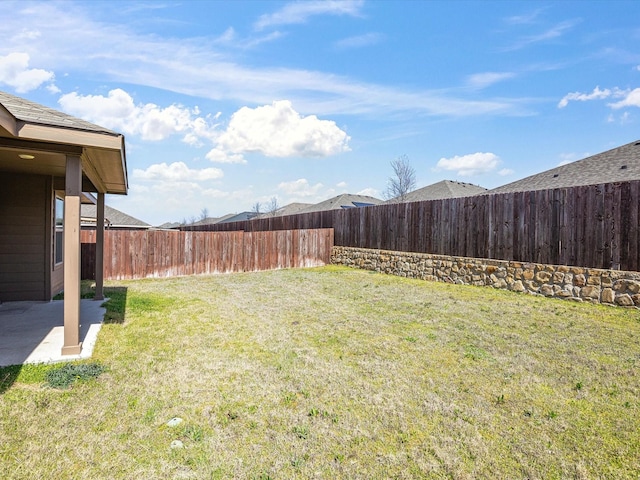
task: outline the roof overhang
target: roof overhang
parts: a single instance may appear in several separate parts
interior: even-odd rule
[[[128,184],[124,137],[119,134],[112,134],[27,122],[17,119],[0,103],[0,170],[21,173],[29,173],[64,177],[66,168],[66,155],[80,156],[83,170],[83,190],[93,192],[117,194],[127,194]],[[33,159],[21,159],[20,154],[33,155]]]

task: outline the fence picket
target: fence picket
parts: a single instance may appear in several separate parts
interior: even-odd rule
[[[247,269],[279,268],[304,265],[310,257],[329,263],[330,251],[325,241],[328,233],[276,234],[279,230],[319,232],[327,228],[332,229],[331,237],[335,245],[509,260],[637,271],[640,267],[640,180],[603,185],[580,186],[560,189],[484,195],[479,196],[318,212],[213,225],[185,227],[182,232],[132,232],[109,230],[105,232],[105,278],[131,278],[139,276],[241,271]],[[84,243],[95,242],[95,235],[88,234],[80,240]],[[83,272],[91,269],[83,257]]]
[[[333,241],[333,231],[315,229],[302,231],[248,232],[237,231],[225,232],[200,232],[121,230],[106,230],[104,246],[104,279],[129,279],[183,275],[236,272],[323,265],[329,263]],[[85,230],[81,232],[82,253],[81,266],[83,279],[95,279],[95,231]]]

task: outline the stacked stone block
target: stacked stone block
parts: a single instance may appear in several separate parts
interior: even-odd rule
[[[332,249],[332,263],[405,277],[459,284],[482,286],[488,286],[520,292],[577,301],[584,301],[630,307],[640,307],[640,272],[633,272],[519,262],[390,251],[337,246]]]

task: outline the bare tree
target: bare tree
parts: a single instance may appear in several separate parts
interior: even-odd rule
[[[273,196],[270,200],[265,207],[265,211],[268,216],[274,216],[276,215],[276,211],[280,208],[278,202],[277,197]]]
[[[200,219],[201,220],[205,220],[209,217],[209,213],[207,208],[205,207],[201,210]]]
[[[411,166],[407,155],[403,155],[390,162],[392,167],[394,174],[388,181],[387,188],[385,192],[385,198],[389,200],[394,199],[398,202],[404,202],[408,193],[415,189],[416,184],[415,175],[415,169]]]
[[[256,202],[253,206],[251,211],[257,215],[259,215],[261,212],[262,206],[260,202]]]

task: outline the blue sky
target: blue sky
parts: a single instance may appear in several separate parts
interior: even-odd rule
[[[257,202],[266,203],[275,196],[280,206],[293,202],[314,203],[342,193],[361,193],[383,198],[394,159],[405,154],[416,171],[418,188],[448,178],[492,188],[640,138],[640,2],[544,2],[330,1],[291,2],[253,1],[55,2],[3,1],[3,12],[11,12],[11,22],[0,22],[0,89],[122,132],[126,137],[130,192],[127,197],[109,196],[106,203],[152,224],[200,217],[205,207],[211,217],[248,210]]]

